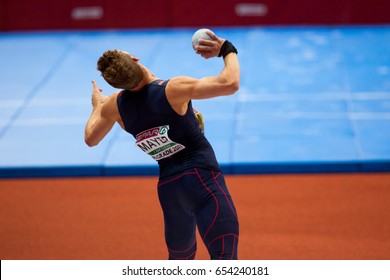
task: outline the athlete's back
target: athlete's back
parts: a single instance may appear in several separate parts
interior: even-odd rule
[[[179,173],[190,168],[207,168],[216,170],[220,170],[212,148],[199,127],[199,123],[195,116],[190,100],[187,111],[182,117],[171,108],[165,94],[165,89],[168,81],[157,80],[147,85],[138,92],[132,92],[124,90],[119,93],[117,99],[118,109],[127,132],[131,133],[135,137],[137,146],[143,151],[158,161],[160,168],[160,178]]]

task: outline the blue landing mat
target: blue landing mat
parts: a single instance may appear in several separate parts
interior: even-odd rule
[[[203,113],[206,123],[206,135],[214,147],[218,158],[225,172],[229,174],[329,172],[357,172],[390,171],[390,26],[362,26],[352,27],[214,28],[215,33],[233,42],[238,47],[242,74],[241,87],[236,95],[194,102],[194,106]],[[97,147],[89,148],[83,142],[84,126],[91,111],[90,98],[91,82],[94,78],[107,95],[115,90],[106,85],[95,68],[97,59],[105,50],[114,48],[126,50],[141,58],[141,62],[163,80],[178,75],[188,75],[198,78],[219,73],[223,65],[222,59],[205,60],[194,54],[191,45],[192,29],[143,30],[41,33],[0,33],[1,86],[0,93],[0,178],[23,177],[145,175],[157,175],[157,164],[134,146],[134,140],[117,126]]]

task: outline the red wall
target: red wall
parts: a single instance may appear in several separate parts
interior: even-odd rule
[[[178,0],[145,0],[141,1],[123,0],[64,0],[60,1],[46,0],[0,0],[0,30],[38,30],[71,29],[138,28],[159,27],[233,26],[252,25],[285,25],[314,24],[318,25],[339,24],[383,24],[390,23],[390,0],[384,0],[256,0],[198,0],[194,1]]]

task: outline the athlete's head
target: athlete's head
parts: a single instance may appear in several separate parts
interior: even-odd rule
[[[143,78],[143,72],[139,64],[137,63],[138,59],[129,54],[129,53],[118,50],[108,50],[99,58],[97,64],[97,68],[107,83],[116,88],[125,89],[131,90],[137,86]]]

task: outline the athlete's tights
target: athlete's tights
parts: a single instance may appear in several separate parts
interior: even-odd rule
[[[158,187],[159,200],[163,210],[165,226],[165,237],[170,259],[194,259],[197,247],[196,240],[196,225],[203,241],[208,250],[211,259],[237,259],[237,253],[239,229],[237,215],[235,208],[230,195],[227,189],[223,175],[218,171],[199,169],[193,169],[172,178],[160,180]]]

